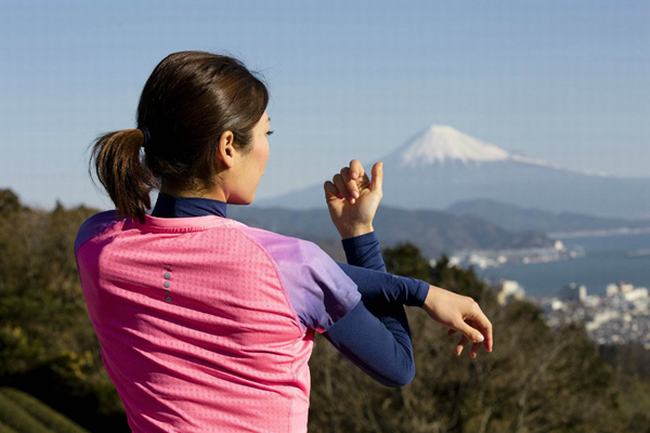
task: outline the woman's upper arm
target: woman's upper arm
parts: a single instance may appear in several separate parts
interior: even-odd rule
[[[303,327],[322,333],[352,309],[362,297],[356,284],[339,266],[335,261],[314,242],[259,229],[251,229],[247,232],[262,246],[274,261],[279,277],[291,304]]]

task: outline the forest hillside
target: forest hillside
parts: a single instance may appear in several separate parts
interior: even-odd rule
[[[647,350],[636,346],[598,347],[578,325],[549,329],[540,310],[530,302],[513,300],[504,306],[497,303],[494,289],[478,279],[472,269],[454,268],[443,254],[432,267],[412,243],[382,246],[388,271],[424,279],[438,286],[475,298],[494,326],[494,352],[486,353],[482,348],[477,359],[469,359],[467,348],[459,358],[452,355],[456,339],[450,340],[445,329],[417,307],[406,307],[415,349],[417,373],[413,382],[401,388],[390,388],[376,383],[346,359],[322,336],[317,333],[310,363],[312,381],[309,431],[313,433],[398,432],[508,432],[531,433],[562,432],[650,432],[650,357]],[[51,212],[23,206],[13,190],[0,190],[0,386],[21,391],[86,431],[100,433],[128,433],[129,429],[121,402],[100,361],[98,343],[87,315],[72,250],[76,233],[82,221],[99,210],[82,206],[66,209],[59,202]],[[0,414],[16,412],[6,394],[0,401]],[[4,415],[2,420],[4,430],[20,432],[21,428],[8,425]]]

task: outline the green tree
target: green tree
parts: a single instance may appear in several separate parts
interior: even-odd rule
[[[99,354],[99,346],[88,316],[77,274],[73,248],[77,231],[82,222],[98,210],[82,206],[66,210],[58,200],[52,211],[35,210],[21,206],[12,190],[0,191],[0,204],[10,211],[0,213],[0,283],[0,382],[26,391],[67,416],[95,432],[127,430],[122,404],[103,367]]]

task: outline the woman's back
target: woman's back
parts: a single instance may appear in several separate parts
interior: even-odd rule
[[[312,350],[314,329],[303,326],[295,311],[296,304],[310,302],[308,290],[297,286],[301,278],[314,287],[308,276],[310,242],[247,226],[237,221],[215,215],[186,218],[160,218],[146,215],[144,225],[132,219],[120,219],[114,210],[92,215],[80,228],[75,245],[77,263],[89,314],[102,348],[102,360],[124,404],[130,426],[134,432],[206,431],[233,432],[305,432],[307,427],[310,380],[308,362]],[[331,282],[339,285],[341,296],[330,308],[340,314],[347,312],[360,298],[354,282],[349,280]],[[336,278],[346,275],[337,269]]]
[[[266,109],[269,99],[266,86],[235,58],[199,51],[186,51],[169,54],[155,68],[144,86],[138,106],[137,127],[100,134],[93,143],[91,163],[117,209],[93,215],[81,226],[74,244],[77,266],[89,314],[102,348],[102,360],[126,409],[128,422],[134,432],[234,432],[306,433],[310,386],[309,363],[315,331],[323,334],[345,357],[386,386],[404,386],[415,377],[413,348],[404,305],[426,307],[429,314],[481,341],[483,336],[464,322],[463,317],[478,317],[491,345],[491,325],[469,297],[460,297],[416,279],[387,274],[377,238],[367,232],[381,197],[381,177],[376,171],[372,182],[364,181],[358,203],[351,209],[333,183],[324,186],[329,210],[341,236],[349,266],[336,263],[314,243],[252,227],[225,217],[225,204],[251,204],[269,158],[270,117]],[[150,191],[159,190],[158,202],[150,216]],[[333,180],[344,188],[343,177]]]

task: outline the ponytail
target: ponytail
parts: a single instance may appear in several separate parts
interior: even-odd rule
[[[144,142],[144,135],[142,131],[134,128],[111,132],[101,135],[93,142],[90,163],[94,160],[96,174],[115,205],[120,218],[131,217],[144,224],[144,214],[151,206],[149,194],[152,188],[158,186],[156,178],[148,167],[141,160],[141,148]]]
[[[133,128],[110,132],[98,136],[92,144],[92,153],[89,163],[89,175],[95,184],[90,168],[93,160],[97,176],[112,200],[121,218],[137,219],[143,224],[146,212],[151,206],[149,193],[153,187],[160,191],[162,184],[174,191],[202,192],[212,189],[222,165],[218,163],[216,142],[226,130],[234,134],[234,142],[243,153],[249,152],[252,141],[252,132],[268,105],[269,95],[265,84],[259,79],[238,59],[229,56],[201,51],[180,51],[169,54],[158,63],[147,80],[140,96],[135,123],[147,129],[151,135],[145,153],[141,151],[145,138],[142,130]]]

